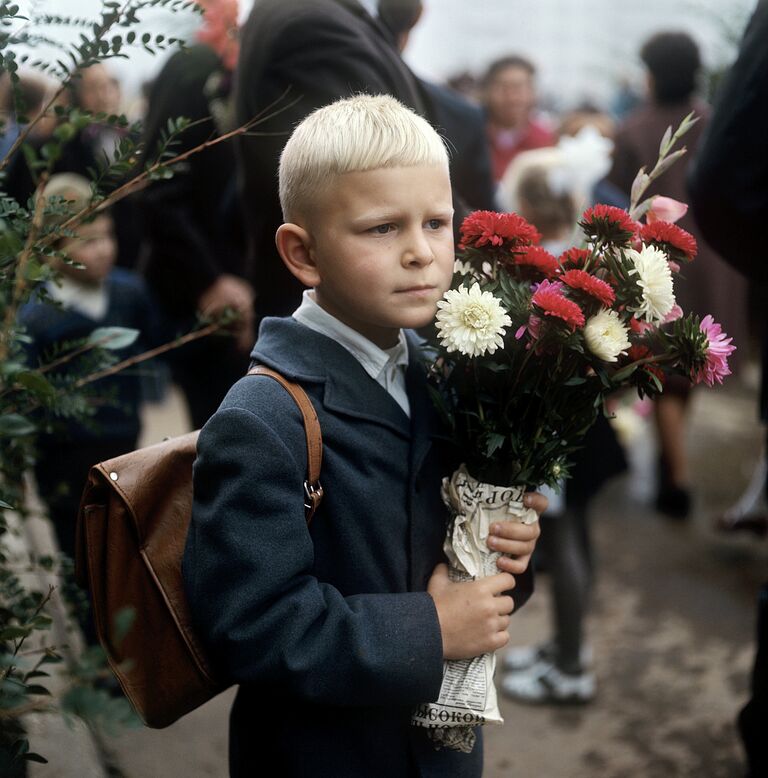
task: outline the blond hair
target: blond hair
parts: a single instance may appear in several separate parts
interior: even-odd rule
[[[311,113],[296,127],[281,154],[279,169],[279,193],[284,219],[288,222],[298,214],[306,215],[308,204],[313,201],[332,176],[392,167],[410,167],[424,165],[440,165],[448,167],[448,154],[443,140],[427,121],[392,97],[385,95],[358,95],[334,102]]]

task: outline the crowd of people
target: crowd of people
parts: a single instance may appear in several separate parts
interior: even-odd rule
[[[193,427],[203,427],[248,366],[259,325],[268,316],[316,316],[275,243],[275,233],[283,221],[286,190],[312,184],[278,179],[280,156],[293,128],[318,108],[359,93],[390,95],[438,129],[449,150],[455,226],[471,210],[510,210],[521,214],[541,232],[543,246],[556,256],[567,247],[581,212],[595,202],[626,207],[638,168],[654,164],[663,132],[694,110],[699,119],[684,141],[689,155],[667,172],[649,193],[685,203],[696,157],[724,120],[696,95],[702,64],[696,41],[686,33],[662,32],[647,40],[639,54],[647,73],[647,97],[621,117],[585,104],[556,117],[537,111],[536,63],[514,52],[489,64],[472,95],[418,77],[401,58],[423,9],[419,0],[265,0],[256,4],[241,30],[237,26],[237,0],[205,0],[202,26],[195,44],[172,55],[149,87],[140,138],[144,155],[151,158],[172,118],[184,116],[192,121],[173,150],[182,153],[260,117],[251,131],[192,155],[167,179],[158,180],[105,211],[58,247],[76,264],[61,263],[62,283],[49,285],[50,299],[33,300],[19,313],[31,334],[30,360],[100,326],[133,326],[143,333],[134,350],[150,347],[190,329],[197,319],[233,309],[238,316],[228,332],[184,346],[169,355],[167,369],[185,397]],[[506,655],[499,687],[511,698],[531,702],[589,703],[597,689],[585,627],[593,576],[588,517],[593,499],[606,480],[627,468],[612,426],[602,418],[590,436],[562,496],[551,494],[536,555],[551,577],[554,635]],[[135,448],[139,427],[139,405],[149,383],[137,373],[110,378],[102,388],[111,401],[85,424],[72,422],[41,435],[37,479],[64,553],[73,553],[77,501],[90,464]],[[717,212],[730,206],[699,195],[679,223],[698,240],[699,254],[675,292],[684,310],[713,315],[738,344],[742,363],[749,352],[750,283],[730,262],[754,277],[748,246],[734,260],[730,242],[715,225]],[[685,439],[690,385],[670,381],[653,409],[658,443],[657,511],[672,520],[685,520],[694,508]],[[82,204],[90,198],[89,171],[111,155],[127,131],[112,123],[92,123],[68,143],[44,192]],[[121,113],[121,86],[105,64],[81,70],[63,98],[87,112]],[[23,203],[34,193],[34,182],[22,153],[10,163],[4,189]],[[42,109],[52,85],[26,74],[20,80],[28,115]],[[6,152],[20,131],[6,93],[6,122],[0,144]],[[28,141],[40,149],[55,129],[55,117],[39,122]],[[699,193],[723,188],[708,186],[706,166],[696,180]],[[54,454],[63,435],[72,453],[64,462]],[[765,520],[752,517],[744,526],[765,533]]]

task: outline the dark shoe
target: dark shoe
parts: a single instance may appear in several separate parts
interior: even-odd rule
[[[715,526],[716,530],[727,533],[744,531],[752,533],[759,537],[765,537],[768,533],[768,517],[764,514],[753,514],[734,517],[730,517],[726,515],[722,515],[716,519]]]
[[[659,490],[656,500],[656,510],[670,518],[679,519],[685,519],[689,516],[691,508],[691,499],[690,492],[686,489],[671,484],[665,486]]]

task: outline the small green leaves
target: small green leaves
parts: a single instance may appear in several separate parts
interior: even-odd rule
[[[93,330],[86,342],[110,350],[117,350],[125,348],[133,344],[139,335],[139,330],[121,327],[101,327]]]

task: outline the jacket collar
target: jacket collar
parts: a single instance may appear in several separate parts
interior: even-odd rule
[[[389,428],[406,438],[417,432],[422,435],[426,423],[424,399],[427,395],[425,370],[423,363],[423,342],[415,333],[407,332],[409,363],[406,373],[406,382],[414,425],[389,393],[367,374],[358,361],[343,346],[289,317],[285,318],[267,318],[262,321],[257,342],[251,354],[251,360],[270,367],[281,373],[286,379],[303,383],[323,384],[323,404],[329,410],[349,416],[373,421]]]

